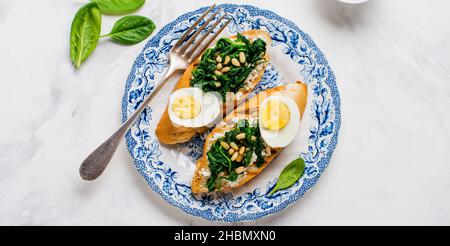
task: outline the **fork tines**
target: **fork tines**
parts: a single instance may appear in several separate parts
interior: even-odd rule
[[[184,58],[190,63],[198,59],[202,53],[206,50],[231,21],[227,14],[224,14],[212,23],[211,23],[222,11],[221,7],[215,12],[211,14],[209,18],[201,25],[200,24],[208,14],[212,12],[216,6],[216,4],[214,4],[200,16],[196,22],[188,29],[176,43],[173,47],[173,51],[177,53]],[[224,19],[228,20],[212,35],[210,35],[213,31]]]

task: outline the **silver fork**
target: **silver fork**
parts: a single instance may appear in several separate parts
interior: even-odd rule
[[[124,136],[136,119],[147,106],[168,80],[177,70],[184,70],[194,61],[198,59],[201,55],[225,28],[231,20],[230,18],[212,35],[209,34],[218,26],[227,15],[222,15],[216,22],[212,24],[204,34],[201,33],[222,10],[220,9],[214,13],[205,21],[203,25],[199,26],[201,21],[216,7],[213,4],[181,37],[172,48],[169,54],[169,65],[167,70],[160,83],[156,85],[153,92],[147,97],[139,107],[122,125],[117,131],[91,153],[82,163],[79,170],[80,176],[85,180],[93,180],[100,176],[108,165],[120,142]],[[209,37],[203,45],[201,44]],[[192,33],[192,37],[187,37]]]

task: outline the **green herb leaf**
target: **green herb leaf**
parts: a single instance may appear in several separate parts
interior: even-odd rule
[[[232,171],[229,175],[227,179],[232,182],[235,182],[237,180],[238,174],[234,171]]]
[[[98,5],[102,14],[111,15],[119,15],[131,13],[135,11],[142,6],[145,2],[145,0],[91,0],[92,2],[96,2]]]
[[[132,15],[123,17],[116,22],[113,27],[111,33],[110,33],[101,37],[110,36],[114,40],[122,44],[129,45],[135,44],[140,42],[147,38],[154,30],[156,27],[154,23],[149,19],[142,16]]]
[[[78,10],[73,20],[71,28],[70,41],[70,53],[71,59],[74,64],[77,68],[80,67],[81,63],[88,58],[95,48],[97,44],[101,29],[101,22],[102,18],[98,7],[96,3],[89,3]]]
[[[192,72],[192,78],[190,81],[190,86],[198,86],[205,92],[214,91],[220,93],[223,101],[225,101],[227,92],[236,92],[244,86],[244,81],[257,66],[260,62],[264,61],[264,55],[266,51],[266,43],[261,39],[257,39],[252,42],[241,34],[237,34],[237,40],[232,40],[229,38],[222,38],[217,41],[215,47],[207,49],[203,54],[199,64],[197,66]],[[223,63],[223,67],[228,67],[229,70],[220,75],[216,75],[217,63],[216,56],[220,56],[223,61],[228,56],[230,60],[234,58],[239,60],[239,55],[241,52],[245,54],[246,62],[235,67],[231,62]],[[220,82],[220,86],[216,86],[217,82]]]
[[[305,168],[305,164],[303,158],[299,158],[293,161],[284,168],[279,176],[276,184],[272,191],[267,195],[271,196],[276,192],[280,190],[288,188],[295,184],[299,179],[303,173]]]
[[[217,188],[220,184],[219,179],[226,179],[233,182],[237,180],[239,174],[237,174],[235,169],[241,166],[249,166],[253,153],[255,153],[257,157],[255,165],[259,168],[264,162],[264,158],[262,155],[262,151],[264,151],[264,146],[262,138],[260,134],[258,124],[252,127],[248,121],[245,119],[238,121],[235,128],[225,133],[223,137],[217,139],[212,145],[210,149],[207,153],[209,170],[211,171],[211,175],[206,184],[210,192]],[[246,149],[242,162],[238,162],[237,160],[232,161],[230,156],[220,143],[222,141],[228,143],[234,142],[240,146],[244,146]],[[236,136],[241,133],[246,133],[246,138],[242,139],[237,139]],[[224,172],[226,176],[218,177],[220,172]],[[252,136],[255,136],[254,140],[252,140]]]

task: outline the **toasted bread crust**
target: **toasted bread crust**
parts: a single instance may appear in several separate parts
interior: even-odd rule
[[[259,105],[266,97],[281,93],[283,95],[292,98],[298,106],[300,111],[300,116],[301,118],[306,108],[307,98],[307,88],[305,84],[301,82],[296,82],[266,90],[256,95],[239,106],[232,112],[225,117],[223,121],[225,122],[229,122],[236,117],[246,117],[257,112]],[[203,151],[203,156],[198,160],[191,187],[193,193],[200,193],[209,192],[205,185],[207,178],[201,175],[200,171],[204,168],[208,169],[208,162],[206,154],[214,142],[213,136],[218,133],[223,133],[233,129],[227,124],[219,124],[206,138]],[[243,178],[238,180],[238,182],[234,187],[226,186],[222,186],[221,191],[225,191],[241,186],[253,178],[263,170],[267,165],[271,163],[276,156],[281,152],[282,148],[272,149],[272,153],[265,161],[262,166],[252,171],[248,170],[247,175]]]
[[[180,126],[174,126],[171,121],[168,114],[168,109],[166,105],[166,109],[161,118],[158,124],[155,132],[159,142],[168,145],[186,142],[196,135],[204,132],[209,129],[208,127],[192,128]],[[186,88],[190,87],[190,81],[192,77],[192,71],[198,64],[200,60],[198,60],[190,65],[185,71],[174,88],[173,92],[174,91],[182,88]],[[255,78],[253,82],[254,87],[247,91],[240,89],[243,95],[239,100],[236,100],[234,105],[237,105],[246,99],[253,89],[260,81],[264,73],[267,63],[267,61],[259,73]],[[267,41],[267,45],[270,45],[271,39],[270,35],[266,32],[261,30],[250,30],[242,33],[244,36],[255,39],[259,37],[263,37]],[[270,58],[266,51],[265,58],[268,62]],[[230,38],[234,38],[237,36],[235,35]]]

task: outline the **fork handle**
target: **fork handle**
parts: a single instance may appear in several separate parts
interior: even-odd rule
[[[117,131],[104,142],[93,151],[82,163],[79,170],[80,175],[82,179],[87,180],[93,180],[100,176],[106,168],[113,156],[121,140],[130,127],[159,91],[168,80],[174,72],[180,69],[180,68],[169,63],[169,67],[165,74],[161,80],[157,85],[154,90],[143,102],[138,108],[121,126]]]

